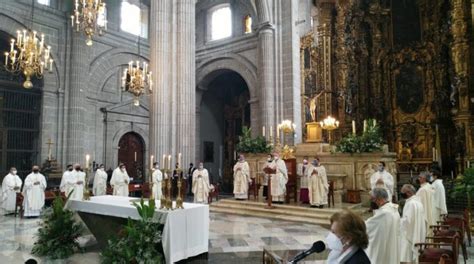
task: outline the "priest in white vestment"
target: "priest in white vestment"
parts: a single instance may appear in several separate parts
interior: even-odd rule
[[[303,161],[303,162],[298,164],[297,167],[297,175],[299,176],[300,180],[300,190],[299,201],[302,203],[309,203],[308,178],[307,174],[308,162],[308,158],[304,156]]]
[[[198,169],[193,172],[192,191],[194,195],[194,202],[197,203],[202,203],[207,204],[208,202],[208,198],[210,190],[209,174],[208,173],[207,169],[204,168],[202,162],[200,162],[198,168]]]
[[[74,169],[71,173],[74,182],[72,195],[70,197],[71,200],[74,200],[81,201],[83,198],[85,181],[86,176],[85,172],[81,171],[81,166],[78,164],[74,164]]]
[[[24,198],[24,217],[38,217],[40,214],[43,207],[45,203],[45,191],[47,184],[45,177],[39,172],[39,167],[35,165],[32,170],[32,172],[26,177],[23,190]]]
[[[66,197],[68,197],[69,193],[74,189],[75,181],[75,180],[72,174],[73,170],[73,166],[72,164],[68,164],[67,167],[66,171],[63,173],[60,184],[60,191],[63,192]]]
[[[95,196],[99,196],[106,195],[107,185],[107,180],[108,176],[106,172],[105,173],[105,168],[103,164],[101,164],[97,170],[95,176],[94,175],[93,187],[92,191],[94,195]]]
[[[315,158],[309,166],[307,170],[307,175],[309,179],[308,183],[309,197],[311,207],[317,207],[321,208],[328,203],[327,199],[327,195],[329,190],[329,185],[327,179],[326,171],[324,167],[319,164],[318,158]]]
[[[281,159],[280,158],[279,153],[274,153],[273,158],[274,156],[274,160],[276,172],[271,178],[271,189],[272,201],[278,203],[283,203],[285,200],[286,188],[286,184],[288,181],[288,174],[285,162]]]
[[[434,180],[432,183],[432,186],[434,190],[434,220],[437,225],[437,221],[441,221],[441,215],[447,214],[447,208],[446,199],[445,188],[443,184],[443,180],[439,178],[441,176],[439,171],[433,171],[432,176]]]
[[[392,201],[392,197],[394,193],[394,181],[393,177],[390,173],[385,170],[385,162],[381,161],[380,161],[378,165],[378,171],[371,175],[370,180],[371,188],[372,190],[377,187],[381,187],[387,189],[388,195],[388,201],[390,202]]]
[[[22,181],[18,175],[17,176],[17,171],[15,167],[11,167],[9,174],[5,176],[2,182],[2,192],[0,196],[0,207],[3,211],[3,214],[10,214],[15,212],[16,204],[16,199],[17,193],[19,193],[22,185]]]
[[[118,196],[124,196],[128,197],[129,193],[129,188],[130,178],[127,173],[125,165],[122,162],[113,172],[110,182],[110,183],[113,188],[113,195]]]
[[[152,174],[152,178],[153,188],[152,187],[153,197],[156,199],[161,199],[162,193],[162,187],[163,175],[160,169],[159,164],[160,163],[156,162],[152,165],[154,166],[154,170]]]
[[[430,183],[427,182],[427,178],[430,176],[428,172],[421,172],[418,178],[420,183],[420,187],[416,194],[419,197],[424,209],[425,215],[427,222],[427,232],[428,236],[432,236],[432,231],[430,227],[432,225],[436,225],[434,214],[435,205],[434,200],[434,190]]]
[[[374,215],[366,221],[367,232],[369,239],[369,244],[366,252],[372,263],[382,264],[399,264],[400,262],[399,246],[400,240],[400,216],[398,210],[398,205],[392,203],[388,201],[388,191],[384,188],[376,188],[371,191],[371,197],[372,201],[378,208],[374,208]]]
[[[244,155],[240,154],[238,162],[234,165],[233,171],[234,181],[234,187],[233,192],[236,199],[248,199],[248,191],[249,185],[252,181],[250,175],[250,169],[248,164],[245,160],[245,159]]]
[[[417,243],[424,243],[427,235],[426,224],[426,220],[423,206],[418,196],[416,196],[416,190],[412,184],[405,184],[401,190],[401,195],[406,201],[403,210],[403,214],[400,223],[400,261],[405,262],[417,262],[419,254],[418,249],[415,245]]]

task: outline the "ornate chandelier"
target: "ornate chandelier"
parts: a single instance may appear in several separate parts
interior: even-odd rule
[[[291,120],[283,120],[281,124],[279,126],[283,133],[287,134],[291,133],[295,130],[296,126]]]
[[[71,14],[71,20],[73,28],[75,28],[76,32],[83,31],[87,38],[86,43],[89,46],[93,45],[92,36],[96,34],[103,35],[105,30],[107,30],[106,8],[106,4],[101,0],[75,0],[75,6],[74,11],[72,16]]]
[[[53,59],[50,58],[51,48],[49,45],[45,49],[44,34],[41,34],[41,39],[37,39],[37,32],[24,30],[22,32],[18,30],[16,39],[12,39],[10,45],[10,52],[5,52],[5,67],[7,71],[16,74],[20,72],[24,74],[26,79],[22,86],[28,89],[33,87],[33,83],[31,81],[31,76],[36,76],[36,78],[41,79],[45,70],[49,70],[51,73],[53,66]]]
[[[143,94],[148,90],[150,94],[152,91],[153,82],[152,77],[152,73],[149,69],[149,65],[145,62],[140,63],[140,61],[136,61],[135,65],[133,61],[130,61],[127,68],[124,71],[122,78],[122,86],[123,90],[128,92],[134,95],[134,105],[139,107],[139,97]],[[142,65],[142,67],[139,66]]]
[[[338,121],[334,118],[330,116],[329,116],[324,119],[324,120],[320,122],[321,127],[326,130],[333,130],[339,127],[339,121]]]

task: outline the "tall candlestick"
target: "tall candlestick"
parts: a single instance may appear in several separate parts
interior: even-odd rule
[[[356,125],[354,119],[352,122],[352,132],[355,136],[356,132]]]
[[[451,172],[451,178],[454,179],[454,175],[452,169]]]
[[[182,154],[180,153],[178,153],[178,168],[181,168],[181,158]]]
[[[263,126],[262,129],[262,136],[265,137],[265,126]]]
[[[171,164],[171,155],[168,155],[168,169],[171,170],[172,169]]]
[[[137,153],[135,150],[134,155],[134,161],[137,162]]]
[[[154,157],[154,155],[151,155],[150,158],[150,168],[153,169]]]
[[[377,120],[375,119],[374,118],[373,126],[375,127],[377,124]]]
[[[166,163],[165,158],[166,160],[166,156],[164,153],[162,159],[162,164],[161,165],[163,169],[166,169]]]
[[[270,138],[274,137],[273,136],[273,128],[274,127],[270,126]]]
[[[363,132],[365,133],[367,130],[367,120],[364,120],[363,123]]]
[[[436,150],[434,146],[432,149],[433,155],[432,160],[435,161],[436,161]]]
[[[89,169],[89,166],[90,156],[88,153],[86,156],[86,161],[85,168],[88,169]]]
[[[279,132],[280,128],[280,125],[278,125],[276,131],[276,136],[279,140],[280,136],[280,130]]]

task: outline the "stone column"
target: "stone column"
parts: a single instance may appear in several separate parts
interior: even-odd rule
[[[175,1],[151,1],[150,22],[151,33],[150,38],[150,64],[154,77],[155,88],[151,97],[150,107],[150,154],[155,156],[157,161],[161,161],[162,154],[172,155],[174,163],[178,153],[182,153],[183,160],[183,166],[190,161],[194,161],[195,153],[195,139],[193,134],[195,127],[195,0],[179,0]]]
[[[85,80],[88,76],[87,66],[89,62],[89,57],[91,52],[85,44],[85,40],[82,35],[73,33],[71,36],[71,45],[70,50],[71,58],[69,74],[70,78],[68,93],[67,136],[67,144],[66,163],[73,163],[77,162],[84,165],[85,159],[85,130],[86,132],[85,115],[86,99],[84,86]]]

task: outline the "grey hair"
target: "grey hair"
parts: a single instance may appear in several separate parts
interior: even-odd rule
[[[420,178],[423,177],[423,178],[428,179],[430,175],[430,172],[426,171],[422,171],[422,173],[421,171],[418,177]]]
[[[377,199],[382,199],[386,201],[388,200],[388,193],[386,189],[384,188],[374,188],[371,192],[371,196],[372,196]]]
[[[402,190],[405,190],[411,192],[413,194],[417,193],[416,192],[416,190],[414,186],[410,184],[404,184],[402,188]]]

